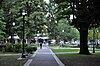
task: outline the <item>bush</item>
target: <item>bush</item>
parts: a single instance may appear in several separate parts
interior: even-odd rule
[[[62,44],[62,47],[69,47],[69,44]]]
[[[95,47],[98,49],[100,49],[100,45],[99,45]]]
[[[14,44],[13,47],[13,52],[22,52],[22,44]]]
[[[6,51],[9,52],[13,52],[13,45],[11,44],[7,44],[5,48]]]
[[[37,47],[35,46],[29,46],[25,48],[28,53],[32,53],[32,52],[37,50]]]
[[[5,53],[5,47],[2,47],[2,52]]]
[[[5,43],[4,45],[0,45],[0,51],[1,51],[3,50],[1,49],[6,47]]]
[[[19,53],[17,52],[22,52],[22,46],[24,45],[20,44],[7,44],[5,45],[0,45],[0,51],[5,52],[14,52]],[[25,49],[28,53],[32,53],[32,52],[37,50],[37,47],[35,46],[29,46],[25,45]]]
[[[5,50],[7,51],[5,52],[17,52],[15,53],[19,52],[22,52],[22,44],[6,44]]]

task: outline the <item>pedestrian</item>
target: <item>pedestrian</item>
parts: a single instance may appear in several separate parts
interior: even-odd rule
[[[38,40],[40,44],[40,49],[42,49],[42,47],[43,39],[40,39]]]
[[[40,42],[40,49],[42,49],[42,42]]]

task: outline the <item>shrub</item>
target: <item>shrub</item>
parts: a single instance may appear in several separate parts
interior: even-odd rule
[[[4,48],[7,46],[4,44],[2,45],[0,45],[0,50],[1,52],[3,47]]]
[[[95,47],[98,49],[100,49],[100,45],[99,45]]]
[[[37,47],[35,46],[31,46],[33,47],[33,51],[36,51],[37,49]]]
[[[2,52],[5,53],[5,47],[2,47]]]
[[[19,53],[17,52],[22,52],[22,46],[24,45],[20,44],[8,44],[0,46],[0,51],[5,52],[14,52]],[[35,46],[29,46],[25,45],[25,49],[28,53],[32,53],[32,52],[37,50],[37,47]]]
[[[5,48],[6,52],[22,52],[22,44],[6,44],[6,47]]]
[[[7,44],[5,49],[6,49],[7,52],[13,52],[13,45],[11,44]]]
[[[32,52],[37,50],[37,47],[35,46],[29,46],[25,48],[28,53],[32,53]]]
[[[22,44],[14,44],[13,47],[13,52],[22,52]]]

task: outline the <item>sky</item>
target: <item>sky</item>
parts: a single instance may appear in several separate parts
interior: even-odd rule
[[[49,2],[49,0],[43,0],[46,1],[48,4]]]

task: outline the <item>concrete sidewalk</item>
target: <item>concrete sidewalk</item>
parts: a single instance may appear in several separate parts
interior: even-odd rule
[[[23,65],[25,66],[65,66],[57,57],[52,51],[52,50],[48,48],[44,48],[42,49],[38,49],[34,55]]]

